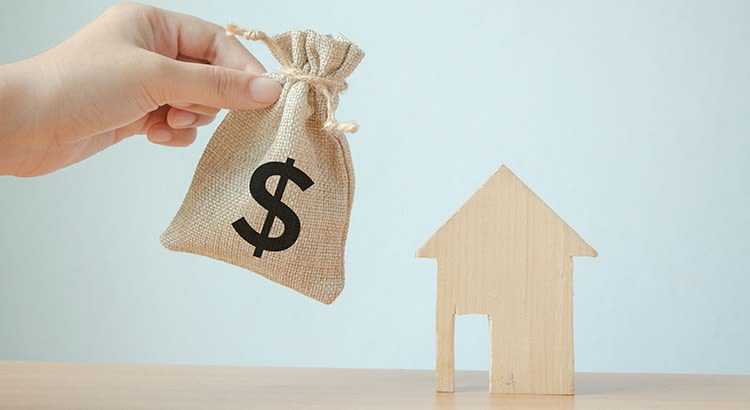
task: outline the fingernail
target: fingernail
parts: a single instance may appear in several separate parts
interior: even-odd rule
[[[172,126],[176,128],[187,127],[193,124],[197,121],[197,115],[191,112],[185,111],[175,111],[172,117]]]
[[[259,66],[259,64],[253,63],[249,63],[244,67],[243,71],[252,73],[257,74],[259,75],[264,73],[265,71],[262,66]]]
[[[278,100],[281,91],[281,87],[280,83],[272,79],[264,77],[257,77],[250,82],[250,96],[256,103],[267,104],[273,103]]]
[[[156,129],[151,132],[151,133],[150,137],[151,141],[161,143],[167,142],[171,140],[172,136],[171,132],[165,129]]]

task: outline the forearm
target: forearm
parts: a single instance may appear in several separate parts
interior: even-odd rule
[[[50,147],[49,139],[54,133],[54,119],[61,103],[53,101],[58,93],[54,92],[52,77],[55,71],[53,62],[51,62],[47,52],[28,59],[0,66],[0,175],[30,176],[35,174]]]
[[[0,65],[0,175],[16,175],[28,165],[24,164],[27,157],[28,148],[26,144],[31,135],[30,130],[33,126],[31,118],[34,108],[27,103],[29,91],[29,80],[23,73],[25,66],[24,61],[5,65]]]

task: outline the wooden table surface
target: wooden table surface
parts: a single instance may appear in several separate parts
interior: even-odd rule
[[[416,370],[372,370],[195,366],[140,365],[22,362],[0,362],[0,409],[316,409],[488,409],[750,409],[750,376],[721,376],[577,373],[577,396],[516,396],[494,395],[487,393],[487,372],[456,372],[456,393],[435,393],[434,388],[435,372]]]

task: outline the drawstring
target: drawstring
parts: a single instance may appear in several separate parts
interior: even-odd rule
[[[230,22],[226,28],[227,35],[239,36],[252,41],[262,41],[277,58],[282,65],[282,69],[280,75],[284,78],[305,82],[319,92],[323,97],[326,103],[327,115],[323,129],[328,132],[338,132],[353,133],[357,131],[359,127],[356,122],[338,122],[335,117],[335,96],[347,88],[346,82],[342,80],[326,78],[303,73],[303,72],[295,68],[287,58],[285,52],[279,47],[277,43],[264,32],[257,30],[248,30],[240,28]]]

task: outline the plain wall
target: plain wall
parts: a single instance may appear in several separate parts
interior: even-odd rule
[[[434,368],[435,261],[414,258],[415,252],[501,164],[506,164],[599,252],[599,258],[576,258],[574,277],[576,364],[579,371],[750,373],[750,273],[747,265],[750,254],[750,141],[750,1],[407,2],[403,1],[273,1],[160,1],[155,4],[223,24],[231,21],[273,33],[300,28],[346,35],[368,53],[342,98],[337,118],[358,120],[362,129],[349,138],[358,181],[346,254],[346,289],[333,305],[325,306],[242,269],[202,257],[166,251],[158,239],[180,205],[200,156],[218,122],[201,129],[197,143],[186,149],[165,149],[136,136],[89,160],[47,176],[30,179],[0,177],[0,359],[348,367]],[[0,64],[28,57],[58,44],[109,6],[105,1],[26,1],[0,4]],[[473,317],[458,319],[457,367],[487,369],[486,319]],[[259,43],[247,45],[271,71],[279,66]]]

